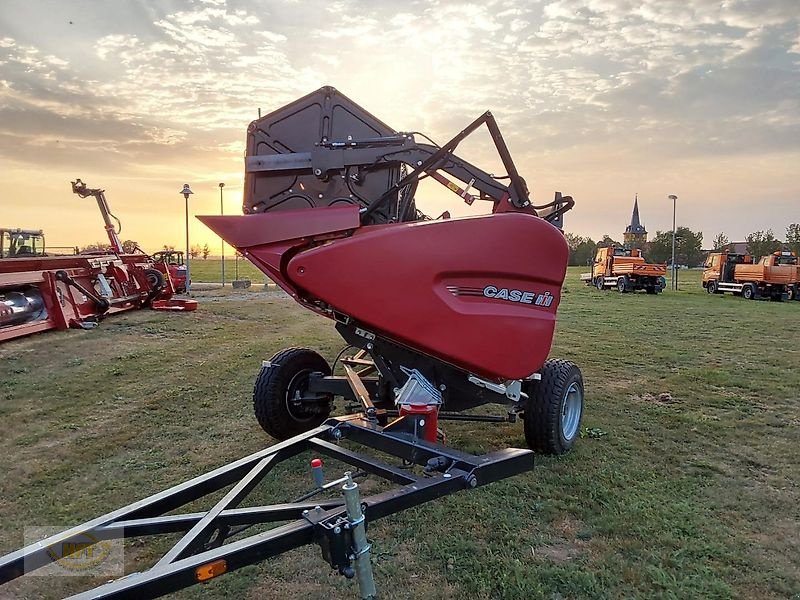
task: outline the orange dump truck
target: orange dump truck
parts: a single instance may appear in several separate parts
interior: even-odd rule
[[[708,293],[717,293],[730,292],[748,299],[771,299],[775,300],[800,299],[800,267],[795,253],[779,251],[763,257],[757,264],[753,264],[752,257],[746,254],[724,253],[713,253],[708,256],[703,274],[702,284]]]
[[[658,294],[665,288],[666,265],[652,264],[646,262],[639,249],[628,250],[612,246],[597,249],[591,272],[582,274],[581,281],[600,290],[611,288],[615,288],[622,293],[644,290],[649,294]]]

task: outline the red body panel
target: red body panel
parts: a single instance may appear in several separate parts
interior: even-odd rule
[[[298,249],[308,245],[311,238],[357,229],[360,225],[358,206],[349,205],[310,210],[306,209],[280,211],[276,212],[244,216],[198,216],[197,218],[233,247],[237,248],[256,266],[266,274],[289,294],[297,297],[297,290],[287,276],[284,269],[286,260]]]
[[[356,207],[346,207],[276,212],[250,216],[204,217],[200,219],[308,308],[332,317],[325,304],[381,335],[483,377],[495,380],[526,378],[541,368],[549,353],[554,332],[556,312],[568,258],[568,246],[561,232],[539,217],[517,212],[448,220],[359,227]]]
[[[356,230],[352,236],[297,253],[289,262],[285,273],[305,297],[319,299],[380,334],[469,371],[493,379],[523,379],[541,368],[550,350],[555,324],[555,316],[567,264],[568,248],[561,232],[538,217],[514,213],[441,221],[366,227]],[[257,257],[262,249],[254,248],[250,252]]]

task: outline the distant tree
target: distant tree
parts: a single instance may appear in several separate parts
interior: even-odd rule
[[[786,227],[786,240],[785,242],[789,249],[800,255],[800,223],[793,223]]]
[[[597,244],[590,238],[567,233],[566,238],[570,249],[569,266],[584,266],[588,265],[594,256],[597,246]]]
[[[754,262],[757,262],[760,258],[773,252],[781,249],[782,243],[774,237],[773,231],[770,229],[765,231],[760,230],[751,233],[746,236],[747,246],[748,253],[752,255]]]
[[[198,245],[193,245],[195,246],[191,246],[189,253],[191,258],[195,259],[201,254],[202,250],[202,248]]]
[[[203,245],[202,252],[202,256],[203,260],[207,260],[210,253],[210,249],[207,243]]]
[[[676,260],[678,264],[685,265],[689,267],[697,266],[703,263],[705,256],[702,250],[703,235],[701,231],[695,232],[686,227],[678,227],[676,231]]]
[[[603,238],[597,243],[597,247],[604,247],[615,246],[622,247],[623,244],[615,240],[606,234],[604,234]]]
[[[646,255],[647,261],[654,263],[665,263],[671,260],[672,238],[672,231],[657,231],[654,238],[649,242]]]
[[[721,250],[730,243],[728,238],[724,232],[720,232],[713,240],[713,250]]]
[[[138,243],[133,240],[126,240],[122,242],[123,251],[127,254],[131,254],[135,252],[139,247]]]
[[[81,252],[110,252],[111,248],[108,242],[96,242],[86,246],[81,249]]]
[[[705,258],[702,249],[703,232],[693,232],[687,227],[676,227],[676,264],[692,267],[701,264]],[[657,231],[655,237],[649,244],[647,258],[650,262],[659,263],[670,263],[672,256],[672,231]]]

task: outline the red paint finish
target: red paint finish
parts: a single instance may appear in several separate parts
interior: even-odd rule
[[[552,344],[556,311],[567,264],[568,246],[560,231],[538,217],[517,213],[508,213],[443,221],[362,227],[350,237],[297,253],[285,267],[285,273],[303,297],[321,300],[382,335],[481,376],[495,380],[525,378],[541,368]]]
[[[241,249],[351,229],[358,228],[360,223],[358,206],[348,205],[334,207],[280,211],[244,216],[198,216],[197,218],[232,246]]]
[[[437,443],[438,425],[438,419],[439,407],[435,405],[403,404],[399,406],[399,415],[402,416],[410,415],[423,417],[422,434],[420,437],[432,443]]]

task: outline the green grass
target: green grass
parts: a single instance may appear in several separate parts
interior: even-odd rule
[[[199,258],[190,260],[190,268],[192,281],[196,283],[207,283],[211,282],[216,283],[222,281],[222,259],[205,259]],[[236,278],[237,268],[239,279],[249,278],[255,284],[264,283],[265,279],[265,275],[248,261],[243,259],[236,261],[231,257],[227,257],[225,261],[225,281],[229,282]]]
[[[730,296],[709,296],[699,287],[697,272],[682,273],[681,292],[654,296],[600,292],[577,282],[580,269],[571,269],[565,286],[552,355],[576,361],[584,371],[587,399],[584,427],[590,432],[567,457],[539,459],[533,472],[439,500],[372,524],[369,532],[376,548],[375,569],[379,588],[387,598],[577,598],[800,598],[800,407],[800,303],[753,302]],[[269,443],[252,417],[250,392],[260,361],[287,345],[308,345],[331,359],[342,345],[328,321],[304,311],[282,295],[215,291],[200,294],[201,309],[186,315],[140,311],[108,318],[96,331],[52,332],[0,345],[0,414],[5,424],[0,450],[4,457],[0,499],[0,554],[21,547],[24,525],[72,525],[252,452]],[[331,573],[315,547],[307,547],[177,594],[178,598],[357,598],[355,584]],[[484,426],[461,424],[446,427],[452,444],[473,451],[525,445],[520,425]],[[0,597],[55,597],[87,588],[88,580],[24,578],[0,589]],[[300,458],[264,483],[259,498],[307,484],[308,478]],[[164,547],[135,541],[125,547],[129,572],[143,569]],[[654,401],[662,393],[670,393],[673,402]]]

